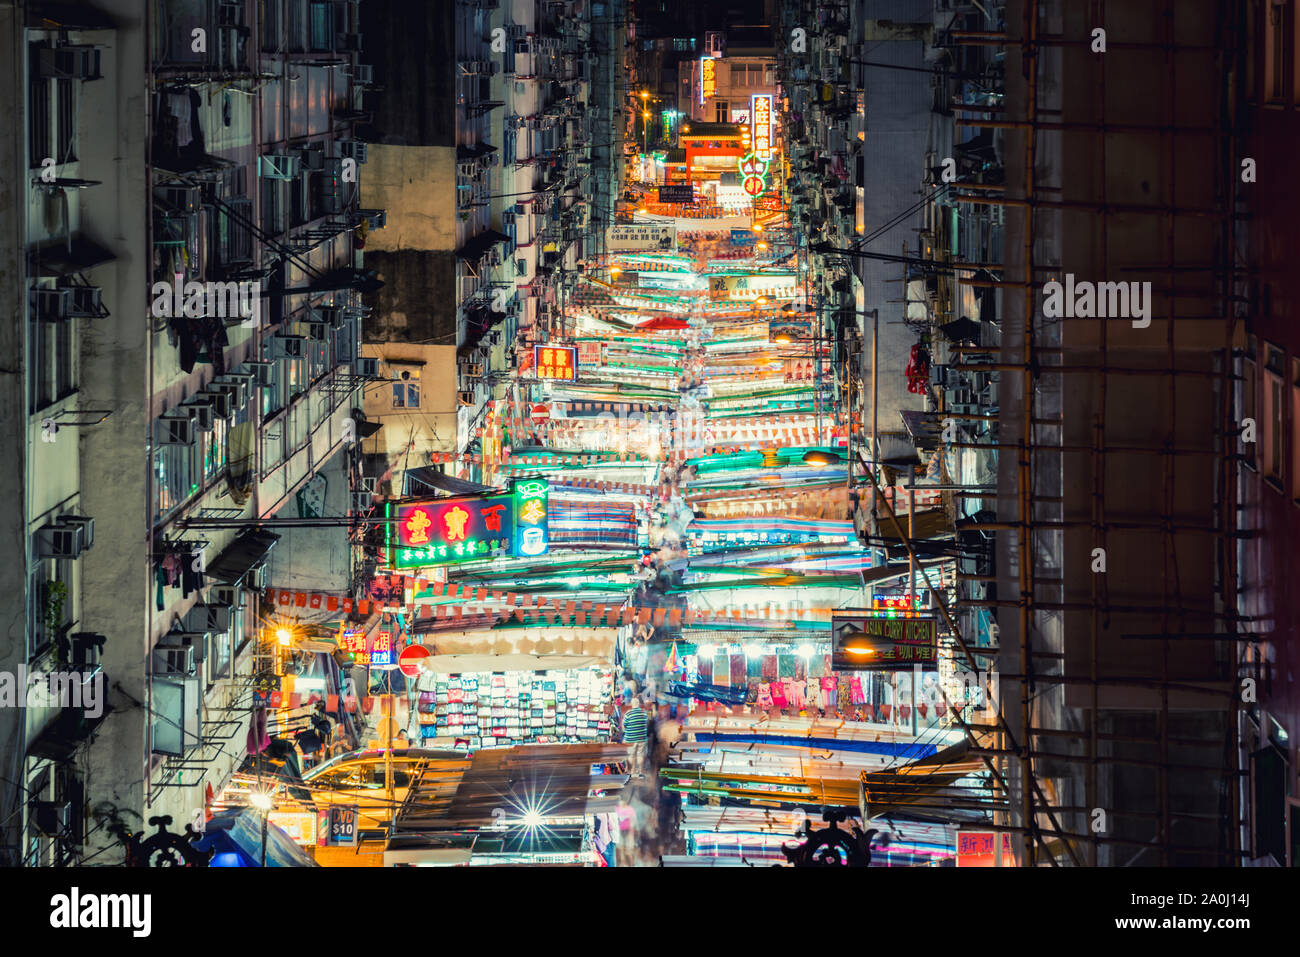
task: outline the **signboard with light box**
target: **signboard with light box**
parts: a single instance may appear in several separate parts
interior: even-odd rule
[[[498,495],[449,498],[423,502],[386,505],[386,516],[395,520],[387,526],[387,545],[390,569],[406,569],[490,559],[501,556],[532,557],[548,552],[548,483],[542,479],[517,482],[510,493]]]
[[[715,96],[716,90],[716,62],[714,58],[708,57],[701,57],[700,103],[704,104],[707,99]]]
[[[906,670],[917,664],[933,667],[937,662],[937,621],[929,618],[884,617],[882,612],[871,609],[836,609],[832,618],[832,660],[834,670]]]
[[[538,379],[572,381],[576,379],[577,351],[574,347],[543,346],[534,346],[535,354],[535,367]]]
[[[772,98],[770,94],[754,94],[751,98],[751,140],[753,153],[761,160],[770,161],[772,154]]]

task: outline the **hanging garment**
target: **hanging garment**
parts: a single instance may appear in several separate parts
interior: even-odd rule
[[[851,703],[854,705],[866,704],[866,698],[864,694],[860,677],[855,676],[850,679],[851,693]]]
[[[267,731],[267,710],[260,708],[255,708],[252,713],[246,744],[248,755],[256,755],[262,752],[270,743],[270,737]]]
[[[167,579],[166,572],[162,564],[159,563],[156,570],[156,609],[159,611],[164,611],[166,606],[165,595],[165,589],[167,586]]]
[[[776,682],[771,684],[773,704],[775,708],[784,710],[789,705],[785,693],[785,687],[783,682]]]
[[[764,711],[772,710],[773,706],[772,685],[767,682],[763,682],[759,685],[759,689],[756,704],[758,709]]]
[[[852,711],[852,702],[851,698],[852,694],[850,681],[843,677],[837,680],[837,697],[836,710],[841,716],[846,715]]]
[[[805,692],[806,682],[802,680],[793,680],[787,682],[787,692],[791,707],[797,711],[802,710],[805,706]]]
[[[166,577],[167,585],[173,587],[176,585],[181,574],[181,560],[179,555],[174,552],[168,552],[162,560],[161,565]]]
[[[821,682],[816,679],[810,679],[807,683],[807,706],[810,711],[817,711],[822,709]]]

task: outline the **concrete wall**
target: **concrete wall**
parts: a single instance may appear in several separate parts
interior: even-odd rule
[[[396,147],[376,144],[368,148],[366,174],[361,186],[361,207],[387,210],[385,229],[372,231],[367,238],[367,251],[433,250],[442,251],[456,249],[456,151],[454,146]]]

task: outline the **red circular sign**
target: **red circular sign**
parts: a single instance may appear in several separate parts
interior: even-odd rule
[[[532,421],[538,424],[542,424],[549,420],[550,414],[548,406],[541,404],[537,404],[532,407],[530,415]]]
[[[428,648],[421,644],[415,644],[405,647],[400,654],[398,660],[398,667],[403,675],[413,678],[418,677],[420,670],[419,661],[430,656]]]
[[[745,178],[742,185],[746,193],[751,196],[757,196],[763,192],[764,188],[764,184],[761,178],[754,176],[750,176]]]

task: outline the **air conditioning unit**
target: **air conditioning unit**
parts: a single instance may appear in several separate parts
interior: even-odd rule
[[[460,363],[460,372],[462,376],[474,378],[483,376],[483,365],[479,363]]]
[[[315,341],[324,341],[331,327],[328,323],[321,321],[311,321],[304,323],[308,339]]]
[[[357,375],[369,378],[377,378],[379,374],[378,362],[378,358],[362,356],[356,359],[354,365],[354,370]]]
[[[101,50],[91,45],[66,45],[58,47],[45,47],[38,50],[37,72],[40,77],[89,81],[101,78]]]
[[[319,321],[327,323],[333,328],[337,329],[343,324],[347,317],[344,308],[337,306],[324,306],[317,310]]]
[[[77,558],[84,549],[84,526],[73,524],[71,525],[49,525],[37,530],[35,538],[37,557],[42,558]]]
[[[100,317],[103,312],[102,295],[102,288],[95,286],[74,286],[69,288],[72,293],[72,301],[71,314],[80,317]]]
[[[196,652],[196,644],[193,636],[170,633],[162,638],[151,654],[151,671],[153,675],[171,677],[194,677],[197,673],[197,661],[200,656]],[[199,640],[200,647],[204,636],[200,635]]]
[[[82,531],[82,551],[92,548],[94,540],[94,518],[75,515],[61,515],[58,520],[58,525],[70,527],[80,527]]]
[[[71,826],[73,805],[70,801],[61,802],[53,801],[34,801],[29,803],[32,822],[41,833],[49,837],[69,836],[67,832]]]
[[[200,186],[162,186],[155,189],[155,196],[163,205],[180,214],[186,215],[198,212],[202,204],[202,191]]]
[[[475,395],[473,391],[465,390],[457,392],[458,405],[462,407],[471,407],[475,405]]]
[[[249,570],[244,577],[244,583],[246,588],[255,591],[259,591],[265,588],[268,580],[268,576],[265,564],[258,565]]]
[[[383,229],[386,224],[386,210],[380,209],[363,209],[356,211],[368,221],[371,229],[374,230]]]
[[[323,144],[310,144],[297,149],[297,154],[300,158],[301,167],[308,170],[320,170],[324,168],[325,160],[325,149]]]
[[[373,66],[369,64],[358,64],[353,67],[353,78],[356,83],[360,85],[372,85],[374,81]]]
[[[271,359],[302,358],[305,354],[306,337],[294,335],[276,335],[271,338]]]
[[[300,157],[296,154],[267,154],[259,156],[259,175],[263,178],[288,181],[296,178],[300,170]]]
[[[230,389],[214,386],[211,391],[206,391],[200,394],[206,399],[207,405],[214,417],[224,419],[230,418],[235,409],[234,396],[235,390],[233,382]],[[212,425],[203,427],[205,431],[211,431]]]
[[[237,586],[228,585],[224,586],[214,586],[209,593],[212,605],[224,605],[233,608],[241,607],[242,601],[241,590]]]
[[[190,609],[183,621],[183,627],[188,632],[211,634],[224,634],[229,631],[230,625],[231,610],[229,604],[218,604],[213,602],[206,604],[197,604]]]
[[[64,287],[60,288],[35,288],[35,310],[38,317],[41,321],[57,321],[66,319],[71,317],[74,303],[72,288]]]
[[[206,401],[192,399],[183,404],[182,408],[189,413],[191,420],[198,431],[209,432],[214,428],[215,420],[215,411],[213,405]]]
[[[334,330],[334,356],[336,363],[351,362],[356,359],[356,334],[355,325],[350,321],[344,325]]]
[[[190,446],[194,444],[195,434],[193,420],[185,413],[178,414],[174,413],[162,417],[158,421],[158,441],[160,445]]]
[[[358,164],[365,164],[367,156],[367,145],[365,142],[356,140],[339,140],[337,146],[341,156],[353,158]]]
[[[269,361],[250,361],[245,363],[245,368],[253,375],[253,383],[260,388],[267,388],[272,387],[276,384],[274,363]]]

